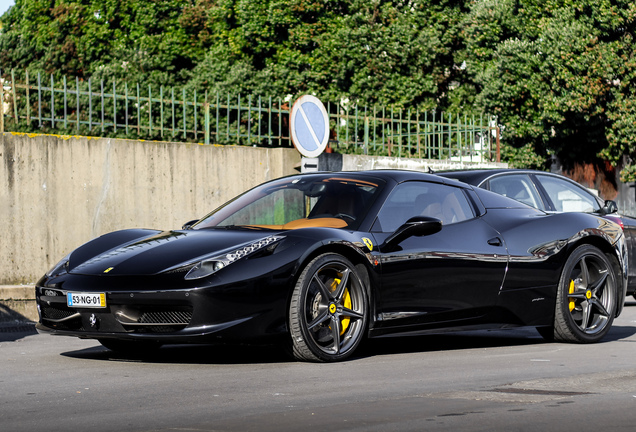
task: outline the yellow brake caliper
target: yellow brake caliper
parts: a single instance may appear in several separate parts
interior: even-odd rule
[[[343,306],[348,309],[352,308],[351,307],[351,297],[348,289],[345,289],[343,296]],[[344,334],[350,322],[350,317],[344,317],[341,321],[342,328],[340,334]],[[334,279],[330,287],[331,292],[335,292],[337,288],[341,281],[342,280],[338,278],[334,278]]]
[[[573,294],[575,289],[575,287],[574,280],[571,280],[569,286],[569,294]],[[571,312],[573,311],[575,307],[575,303],[574,300],[571,299],[569,302],[569,311]]]

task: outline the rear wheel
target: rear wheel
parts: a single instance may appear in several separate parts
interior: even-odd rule
[[[351,262],[341,255],[330,253],[319,256],[311,261],[303,271],[296,285],[291,299],[289,316],[291,339],[291,350],[294,357],[299,360],[318,361],[324,362],[341,360],[349,356],[357,347],[364,336],[368,318],[368,302],[366,289],[356,269]]]
[[[591,245],[582,245],[577,248],[568,259],[564,267],[558,287],[555,311],[555,317],[553,337],[557,341],[584,343],[597,342],[605,336],[611,327],[617,307],[617,275],[610,259],[596,247]]]

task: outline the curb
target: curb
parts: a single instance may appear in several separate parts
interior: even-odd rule
[[[35,300],[35,289],[33,283],[28,285],[0,285],[0,301],[11,300]]]
[[[15,329],[9,331],[19,331],[25,325],[27,326],[32,325],[24,331],[32,331],[32,326],[38,319],[37,307],[35,301],[35,291],[33,285],[0,285],[0,332],[8,332],[7,328]]]

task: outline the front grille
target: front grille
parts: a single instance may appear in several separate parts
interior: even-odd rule
[[[192,317],[192,312],[186,311],[152,311],[150,312],[143,312],[138,321],[139,323],[148,324],[163,324],[188,325]]]
[[[60,330],[85,331],[79,314],[77,311],[61,305],[61,306],[41,304],[40,307],[40,311],[43,323],[48,327]]]
[[[57,306],[49,305],[51,306],[42,305],[41,310],[42,318],[47,319],[58,320],[63,319],[75,314],[77,311],[68,308],[64,306]]]
[[[115,314],[118,321],[128,331],[138,333],[167,333],[179,331],[189,325],[193,315],[192,308],[183,306],[184,307],[158,308],[146,308],[134,309],[129,307],[123,312],[119,314]]]

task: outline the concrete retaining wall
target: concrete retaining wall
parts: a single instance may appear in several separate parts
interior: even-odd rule
[[[185,222],[201,217],[222,203],[249,188],[268,180],[297,172],[294,168],[301,159],[294,149],[272,149],[110,139],[16,134],[4,133],[0,138],[0,218],[2,228],[0,247],[0,285],[33,283],[62,257],[83,243],[104,233],[119,229],[136,227],[166,229],[180,228]]]

